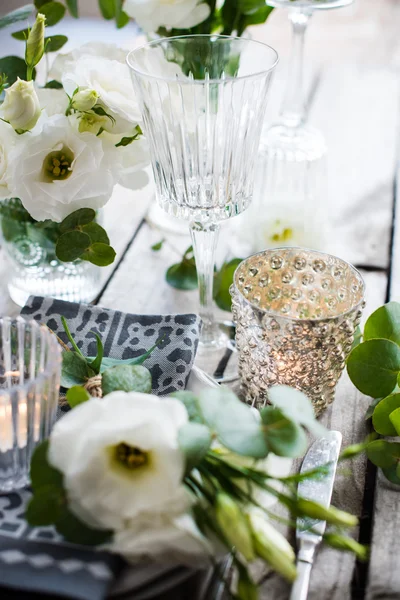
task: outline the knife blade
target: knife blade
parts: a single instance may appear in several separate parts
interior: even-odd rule
[[[301,481],[298,486],[298,495],[307,499],[315,501],[326,507],[330,505],[336,471],[342,440],[342,434],[337,431],[332,431],[327,435],[318,439],[312,444],[305,457],[300,472],[302,473],[329,463],[329,473],[321,478],[308,479]],[[293,585],[290,600],[307,600],[311,570],[316,549],[321,541],[326,527],[326,522],[307,518],[297,518],[296,537],[298,549],[297,562],[298,575]]]

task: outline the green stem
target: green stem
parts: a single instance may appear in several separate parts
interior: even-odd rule
[[[27,65],[27,81],[31,81],[33,77],[33,71],[34,67],[30,65]]]

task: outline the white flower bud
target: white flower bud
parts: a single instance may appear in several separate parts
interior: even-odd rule
[[[25,81],[18,78],[16,82],[11,87],[5,91],[5,99],[1,107],[3,118],[10,123],[13,128],[18,132],[30,130],[35,126],[41,114],[41,110],[39,100],[35,90],[33,81]]]
[[[26,45],[25,61],[28,67],[33,69],[40,61],[44,53],[44,44],[45,26],[46,18],[42,13],[38,13],[35,23],[29,33]]]
[[[84,90],[81,90],[76,93],[73,98],[73,105],[72,103],[73,108],[77,110],[82,112],[91,110],[95,105],[99,97],[98,93],[95,90],[88,89]]]
[[[235,547],[237,551],[241,553],[248,562],[252,561],[255,557],[251,535],[246,519],[240,507],[231,497],[224,493],[220,493],[217,497],[216,502],[216,518],[219,526],[227,541]]]

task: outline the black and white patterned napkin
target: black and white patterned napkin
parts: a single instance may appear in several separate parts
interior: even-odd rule
[[[194,588],[188,597],[187,584],[197,573],[181,567],[172,570],[153,566],[129,568],[116,556],[65,543],[52,527],[30,528],[24,518],[25,507],[30,497],[29,489],[0,496],[0,598],[24,600],[36,598],[67,598],[75,600],[102,600],[109,596],[134,600],[152,600],[164,598],[164,592],[173,589],[171,598],[175,600],[195,599],[197,593]],[[127,314],[95,306],[84,305],[39,297],[30,297],[21,313],[24,317],[44,323],[68,344],[61,321],[61,314],[67,319],[70,330],[78,346],[85,355],[92,356],[96,355],[96,342],[94,332],[99,334],[104,344],[105,356],[127,359],[141,355],[162,338],[162,341],[145,363],[152,375],[154,393],[161,396],[185,388],[194,360],[198,343],[201,321],[197,315],[141,315]]]

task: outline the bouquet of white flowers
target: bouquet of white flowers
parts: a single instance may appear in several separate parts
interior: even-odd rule
[[[34,82],[35,68],[41,60],[51,39],[45,37],[46,17],[39,13],[31,30],[26,30],[25,79],[16,76],[10,60],[3,61],[2,67],[10,68],[0,75],[0,118],[0,205],[0,214],[7,218],[18,213],[20,221],[39,223],[40,230],[48,235],[54,243],[56,259],[65,262],[81,259],[103,267],[113,262],[115,254],[105,230],[96,222],[97,212],[108,202],[117,183],[132,189],[143,187],[147,182],[147,174],[142,170],[148,163],[147,145],[140,127],[140,114],[136,103],[124,52],[116,47],[102,44],[87,44],[72,52],[57,57],[50,72],[51,78],[42,88]],[[13,233],[5,220],[2,227],[6,241],[10,241]]]

